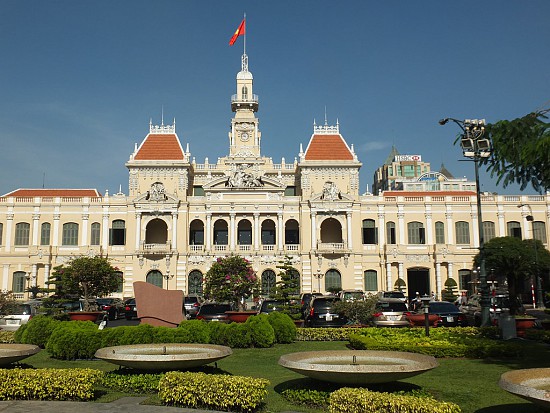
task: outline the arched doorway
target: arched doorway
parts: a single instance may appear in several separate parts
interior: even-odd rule
[[[203,274],[198,270],[194,270],[189,273],[188,280],[188,294],[202,295],[203,293]]]
[[[168,228],[166,222],[161,219],[156,218],[152,220],[147,224],[146,228],[145,243],[148,244],[166,244],[168,240]]]
[[[337,219],[333,218],[326,218],[321,224],[320,234],[320,238],[322,243],[343,243],[342,232],[342,227],[340,223]]]
[[[409,298],[414,298],[417,292],[422,296],[431,294],[429,269],[420,267],[412,268],[407,270],[407,291]]]
[[[276,284],[276,276],[274,271],[269,269],[264,271],[263,272],[261,276],[261,294],[267,296],[271,293]]]
[[[160,288],[163,288],[163,276],[161,272],[157,270],[152,270],[147,274],[146,278],[146,282],[156,286]]]
[[[329,292],[330,291],[334,291],[334,292],[338,291],[342,289],[341,279],[341,275],[339,271],[335,269],[331,269],[326,272],[325,277],[325,291]]]

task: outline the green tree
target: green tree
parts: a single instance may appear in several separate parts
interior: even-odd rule
[[[71,260],[67,264],[55,267],[52,276],[58,292],[66,296],[75,295],[83,298],[85,302],[85,310],[90,310],[90,301],[92,298],[104,296],[116,291],[120,283],[120,276],[119,269],[111,265],[108,259],[99,256],[93,257],[82,256]]]
[[[519,183],[522,191],[530,184],[537,192],[542,193],[550,189],[550,123],[546,122],[547,115],[550,109],[540,111],[531,113],[520,118],[510,120],[502,120],[494,124],[487,125],[486,131],[492,142],[492,156],[484,161],[491,176],[497,176],[497,182],[505,187],[512,183]]]
[[[243,300],[258,292],[259,288],[259,283],[258,278],[251,266],[250,262],[244,258],[237,255],[231,255],[224,258],[219,257],[205,275],[205,279],[204,294],[206,298],[214,300],[218,302],[232,302],[241,311],[245,310]]]
[[[292,265],[292,261],[289,256],[285,256],[284,260],[279,262],[277,267],[280,271],[278,275],[280,279],[276,283],[270,295],[270,298],[283,301],[282,312],[294,319],[301,319],[301,305],[299,299],[300,286],[299,273]]]
[[[522,292],[523,282],[534,274],[538,275],[547,273],[550,268],[550,252],[544,248],[544,246],[539,240],[523,240],[513,237],[496,237],[485,243],[484,248],[486,267],[494,270],[496,274],[503,275],[507,278],[508,293],[511,298],[516,297]],[[510,313],[515,315],[518,310],[516,300],[510,300],[511,304]],[[474,265],[478,267],[480,258],[478,253],[474,258]]]

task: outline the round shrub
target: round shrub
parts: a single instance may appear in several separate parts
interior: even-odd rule
[[[187,321],[183,321],[175,330],[175,337],[177,342],[192,343],[210,343],[210,331],[208,327],[207,323],[200,320],[189,320]],[[215,322],[210,324],[216,324]]]
[[[27,324],[22,324],[17,330],[13,332],[13,337],[15,342],[19,343],[23,343],[22,338],[27,327]]]
[[[17,330],[16,339],[20,342],[26,344],[34,344],[44,349],[52,333],[61,322],[51,317],[43,315],[37,315],[31,319]]]
[[[226,331],[229,326],[229,324],[217,322],[207,322],[198,320],[205,325],[209,334],[211,344],[223,345],[227,345],[226,339]]]
[[[275,341],[275,332],[268,320],[268,316],[263,314],[249,317],[244,324],[246,331],[246,333],[249,337],[250,345],[261,348],[271,347]]]
[[[155,327],[147,324],[141,324],[137,326],[132,326],[124,327],[121,333],[119,345],[144,344],[154,343],[154,335]]]
[[[251,338],[250,334],[247,334],[248,330],[246,323],[230,323],[225,330],[224,335],[224,340],[227,346],[234,348],[247,348],[251,346]]]
[[[295,341],[296,337],[296,327],[293,320],[286,314],[281,313],[276,311],[269,314],[267,319],[274,331],[275,337],[275,342],[280,343],[291,343]]]
[[[89,359],[93,358],[95,353],[101,346],[101,339],[98,333],[97,325],[90,321],[70,321],[68,322],[60,322],[58,326],[54,329],[46,345],[46,350],[55,358],[68,360],[83,359]]]
[[[174,328],[167,327],[163,326],[159,326],[154,329],[153,334],[153,343],[171,343],[175,342],[175,335],[174,333],[176,329]]]

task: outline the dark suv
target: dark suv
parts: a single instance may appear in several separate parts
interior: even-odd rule
[[[303,293],[301,296],[301,309],[302,315],[305,320],[306,314],[308,310],[309,304],[313,297],[316,296],[323,296],[323,294],[321,293],[314,292],[312,293]]]
[[[334,311],[333,308],[334,304],[340,301],[340,297],[328,296],[314,296],[310,302],[305,317],[304,323],[306,327],[340,327],[346,324],[347,320],[342,316]]]

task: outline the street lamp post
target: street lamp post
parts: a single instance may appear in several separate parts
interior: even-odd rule
[[[478,120],[474,119],[459,120],[452,118],[444,118],[439,121],[439,125],[444,125],[450,121],[454,122],[462,129],[462,133],[460,137],[460,143],[465,157],[473,159],[475,168],[476,193],[477,201],[477,212],[479,243],[479,247],[480,267],[479,274],[481,301],[481,326],[490,326],[490,303],[489,286],[487,282],[487,275],[485,265],[484,238],[481,205],[481,195],[479,179],[479,164],[481,159],[489,157],[491,152],[491,147],[490,142],[487,138],[483,138],[485,131],[485,119]]]
[[[321,279],[322,279],[324,274],[322,273],[320,269],[319,268],[317,272],[313,274],[314,276],[318,281],[318,292],[321,292]]]
[[[534,285],[536,285],[536,308],[543,309],[545,308],[543,297],[542,289],[541,280],[538,273],[538,257],[537,240],[535,236],[534,222],[534,218],[532,209],[530,205],[526,204],[520,204],[517,208],[523,207],[527,207],[530,214],[526,216],[526,220],[531,223],[531,227],[532,237],[534,247],[535,259],[535,271],[534,276],[535,280]]]

